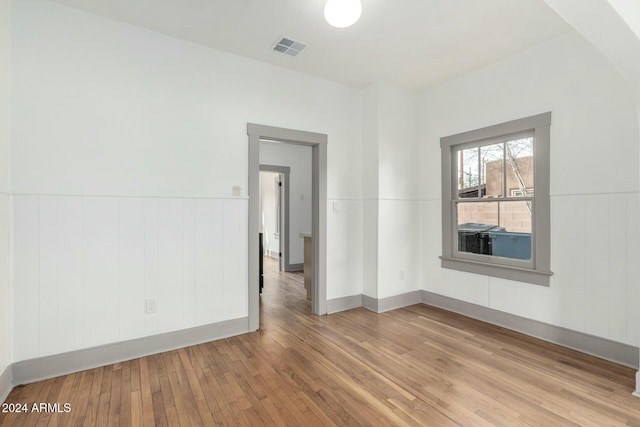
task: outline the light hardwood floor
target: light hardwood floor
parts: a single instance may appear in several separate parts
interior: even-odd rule
[[[310,304],[304,297],[301,274],[282,274],[272,270],[266,274],[265,292],[261,298],[261,329],[257,332],[17,387],[6,402],[28,402],[71,403],[71,413],[0,414],[0,425],[110,425],[133,426],[258,425],[299,426],[327,425],[512,426],[640,426],[640,399],[631,396],[634,384],[634,370],[422,304],[378,315],[361,308],[322,317],[310,315]]]

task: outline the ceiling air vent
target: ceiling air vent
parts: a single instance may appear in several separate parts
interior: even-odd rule
[[[306,48],[305,44],[295,41],[287,37],[281,37],[276,43],[272,50],[294,57],[295,57],[299,54]]]

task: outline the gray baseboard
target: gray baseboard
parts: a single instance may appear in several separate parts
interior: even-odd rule
[[[381,313],[421,303],[422,301],[422,296],[421,291],[413,291],[408,293],[393,296],[381,299],[378,299],[364,295],[362,295],[362,306],[377,313]]]
[[[29,383],[107,365],[211,341],[249,332],[248,318],[247,317],[202,326],[145,337],[59,354],[20,361],[13,364],[12,385]]]
[[[362,297],[362,307],[363,307],[371,311],[378,313],[378,304],[379,300],[376,298],[368,296],[363,294]]]
[[[407,293],[385,298],[378,300],[378,312],[380,313],[397,309],[413,305],[422,303],[422,296],[421,291],[413,291],[408,293]]]
[[[636,347],[580,332],[507,313],[425,291],[422,291],[422,303],[461,314],[465,316],[490,323],[534,337],[623,365],[634,368],[638,368],[639,362],[639,349]]]
[[[285,267],[285,271],[288,272],[294,272],[303,271],[304,269],[304,264],[302,263],[297,263],[293,264],[287,264]]]
[[[12,390],[13,386],[12,373],[12,365],[8,365],[5,369],[0,376],[0,403],[6,402],[5,401]]]
[[[344,311],[355,308],[362,307],[363,305],[363,295],[359,294],[328,300],[327,301],[327,313],[329,314]]]

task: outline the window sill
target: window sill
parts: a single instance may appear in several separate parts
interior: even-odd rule
[[[553,273],[549,271],[544,271],[534,270],[517,267],[485,263],[463,259],[446,257],[441,256],[441,267],[454,270],[478,274],[510,280],[534,284],[544,286],[549,286],[549,278]]]

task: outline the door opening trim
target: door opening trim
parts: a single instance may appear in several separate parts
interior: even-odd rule
[[[297,145],[310,146],[312,150],[312,234],[313,241],[311,309],[314,314],[323,315],[327,313],[326,304],[326,269],[327,241],[326,237],[327,215],[327,143],[329,137],[325,134],[247,123],[247,132],[249,141],[248,160],[248,192],[249,196],[248,235],[248,308],[249,330],[259,330],[259,260],[256,256],[259,252],[258,238],[259,228],[259,181],[260,159],[260,139],[264,139]]]

